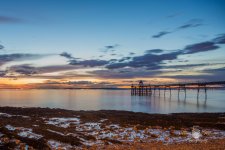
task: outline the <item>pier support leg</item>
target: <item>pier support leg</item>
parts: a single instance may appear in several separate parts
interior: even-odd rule
[[[131,87],[131,95],[133,95],[133,87]]]
[[[205,85],[205,99],[207,99],[207,87]]]
[[[199,99],[199,95],[200,87],[198,87],[197,92],[197,101]]]
[[[178,101],[179,99],[180,91],[180,87],[178,87]]]
[[[150,95],[152,95],[152,89],[150,85],[149,90]]]
[[[165,98],[166,89],[165,87],[164,90],[164,96]]]
[[[135,86],[134,93],[135,96],[137,92],[136,90],[137,90]]]

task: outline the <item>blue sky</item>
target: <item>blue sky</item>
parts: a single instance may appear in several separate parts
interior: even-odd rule
[[[205,43],[204,42],[211,42],[220,36],[220,40],[224,40],[225,26],[225,0],[144,0],[140,1],[136,0],[75,0],[22,0],[18,1],[14,0],[6,0],[0,2],[0,59],[0,69],[3,77],[22,78],[37,78],[46,79],[41,76],[49,76],[45,81],[55,79],[55,75],[61,80],[66,78],[66,82],[74,81],[73,76],[68,77],[68,73],[78,76],[77,72],[81,72],[88,77],[79,80],[92,80],[118,79],[125,80],[144,78],[148,80],[155,78],[163,78],[169,81],[193,79],[194,80],[211,80],[215,79],[206,75],[209,74],[215,77],[219,74],[221,77],[221,71],[217,74],[212,74],[212,69],[220,69],[225,67],[225,54],[223,42]],[[39,71],[40,67],[62,66],[63,64],[65,68],[71,67],[71,69],[61,70],[56,70],[49,75],[48,72]],[[21,69],[32,67],[38,73],[33,73],[29,75],[16,71],[15,66],[24,67]],[[14,54],[43,55],[43,57],[24,57],[7,59]],[[192,52],[185,52],[186,46],[202,43],[193,49]],[[59,55],[63,53],[71,55],[70,58]],[[127,70],[130,74],[121,74],[121,70]],[[147,51],[157,49],[163,50],[160,52]],[[143,59],[147,62],[140,62],[136,57]],[[181,68],[165,67],[168,66],[178,66],[179,64]],[[120,68],[110,67],[113,63]],[[141,63],[134,67],[133,63]],[[116,58],[117,62],[109,61]],[[174,54],[172,57],[165,54]],[[98,65],[93,65],[93,63],[98,63]],[[102,73],[107,75],[102,77]],[[124,58],[128,60],[121,61]],[[140,74],[136,73],[138,69]],[[184,74],[188,76],[181,77]],[[120,71],[120,75],[116,74]],[[183,51],[178,53],[173,52]]]

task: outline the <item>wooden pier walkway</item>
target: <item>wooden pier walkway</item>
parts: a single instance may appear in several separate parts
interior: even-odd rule
[[[225,81],[207,82],[190,83],[186,83],[168,84],[162,84],[154,85],[150,84],[146,85],[142,82],[144,81],[140,81],[139,84],[136,85],[132,84],[131,87],[131,95],[136,95],[140,96],[151,95],[156,93],[157,90],[160,97],[161,92],[159,91],[163,91],[165,97],[166,91],[169,91],[171,97],[171,90],[173,89],[178,90],[178,98],[179,96],[181,91],[184,91],[186,98],[186,90],[189,89],[196,89],[197,91],[197,98],[199,95],[199,93],[201,89],[204,90],[205,96],[207,96],[207,90],[213,86],[225,86]]]

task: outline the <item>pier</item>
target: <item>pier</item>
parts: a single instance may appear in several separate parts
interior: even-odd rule
[[[204,93],[206,98],[207,96],[207,90],[214,88],[211,86],[225,86],[225,81],[209,82],[205,82],[189,83],[185,83],[167,84],[160,84],[156,85],[148,84],[144,84],[143,81],[140,81],[139,84],[136,85],[132,84],[131,87],[131,95],[134,96],[134,95],[141,96],[151,95],[154,94],[155,96],[157,90],[160,97],[161,91],[163,91],[163,93],[164,97],[167,91],[170,93],[170,97],[171,95],[171,90],[177,90],[178,92],[178,98],[179,96],[181,91],[183,91],[186,98],[186,91],[189,89],[196,89],[197,91],[197,97],[198,99],[199,95],[201,89]]]

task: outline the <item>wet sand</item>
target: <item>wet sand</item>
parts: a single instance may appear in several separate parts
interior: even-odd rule
[[[225,113],[188,113],[166,114],[153,114],[139,113],[124,111],[103,110],[99,111],[75,111],[59,109],[41,108],[27,108],[5,107],[0,107],[0,149],[68,149],[151,149],[221,149],[225,149]]]

